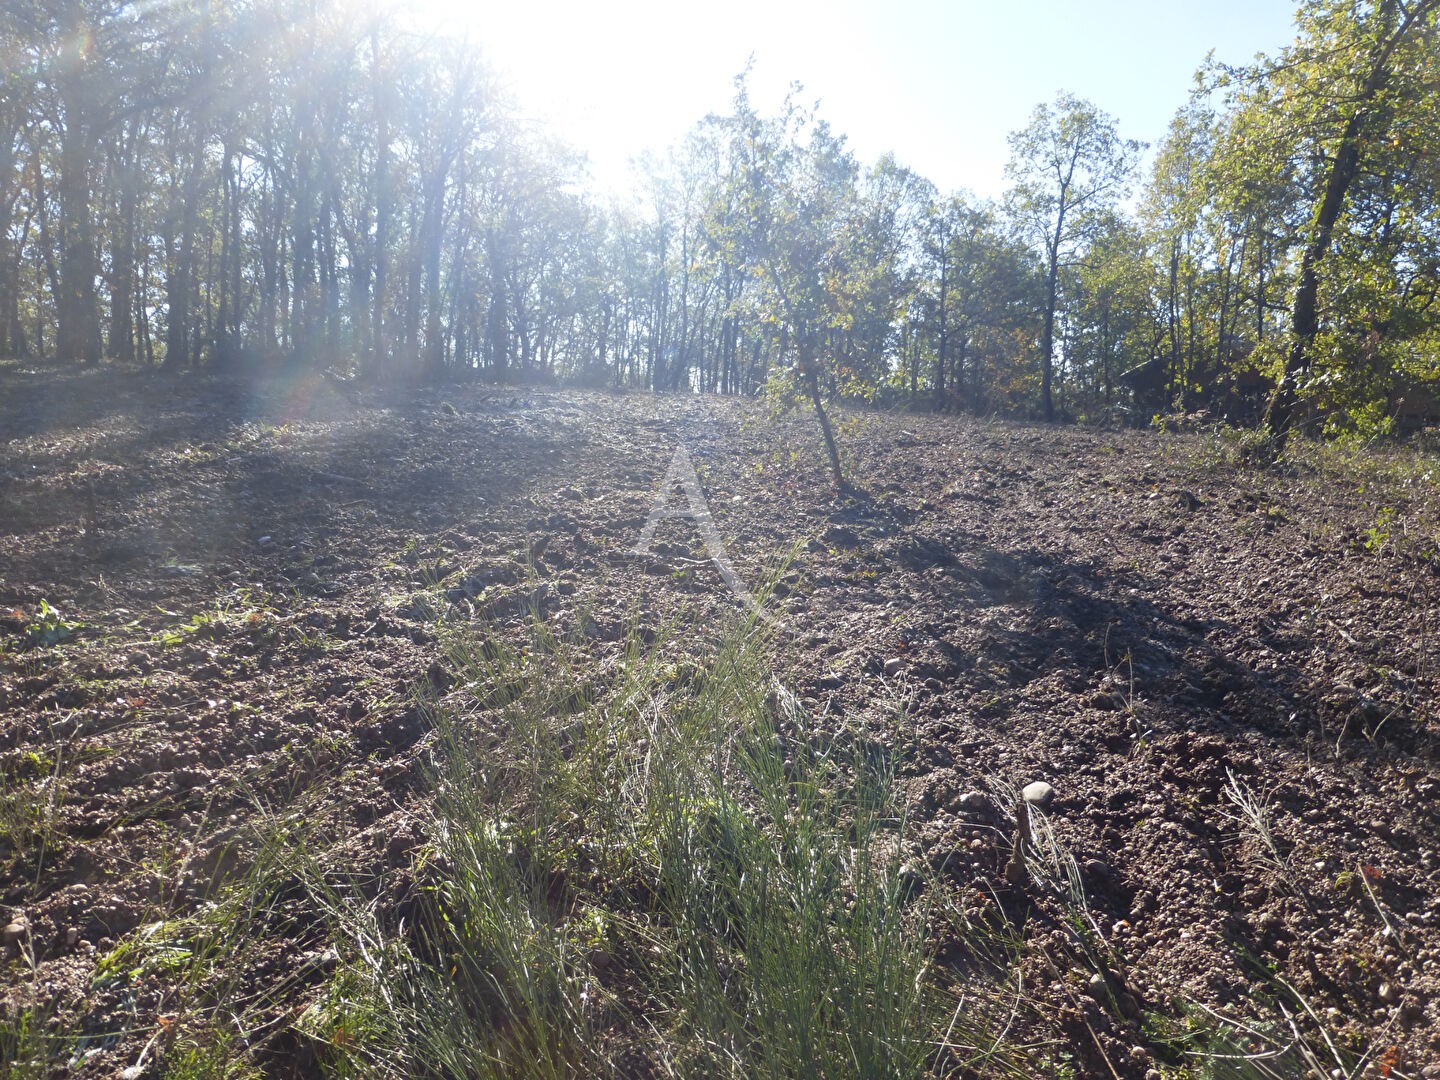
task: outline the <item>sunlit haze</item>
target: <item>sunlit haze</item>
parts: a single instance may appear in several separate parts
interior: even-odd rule
[[[638,0],[469,3],[464,0],[411,0],[424,20],[477,41],[528,117],[541,120],[589,157],[595,185],[621,194],[632,186],[631,160],[646,152],[662,155],[704,114],[727,108],[735,76],[753,55],[752,96],[763,111],[775,110],[792,80],[804,84],[804,95],[867,162],[888,151],[945,190],[965,188],[985,196],[1002,191],[1007,133],[1024,125],[1033,107],[1063,89],[1090,99],[1117,118],[1125,136],[1156,143],[1193,85],[1194,72],[1212,48],[1218,59],[1237,64],[1292,40],[1292,5],[1286,0],[1214,0],[1204,5],[1146,0],[1022,0],[1006,4],[965,0],[894,0],[886,4],[848,0],[735,0],[722,6]]]

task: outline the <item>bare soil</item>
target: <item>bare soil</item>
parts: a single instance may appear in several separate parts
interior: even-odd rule
[[[128,935],[205,903],[237,869],[232,837],[257,810],[309,799],[337,847],[355,851],[357,871],[414,859],[415,759],[427,736],[416,690],[446,690],[435,622],[449,614],[520,634],[530,612],[615,642],[632,619],[643,626],[735,608],[691,523],[666,522],[647,558],[632,553],[677,444],[688,449],[737,572],[753,584],[777,558],[791,557],[773,599],[789,681],[829,722],[903,745],[912,840],[926,880],[984,925],[1007,926],[1020,940],[1027,1009],[1015,1034],[1058,1049],[1080,1076],[1171,1076],[1184,1062],[1171,1035],[1188,1013],[1259,1017],[1277,995],[1308,1003],[1341,1047],[1370,1053],[1370,1075],[1440,1076],[1440,574],[1436,481],[1419,456],[1353,458],[1304,446],[1280,467],[1256,468],[1218,435],[1080,430],[917,415],[842,414],[840,436],[857,494],[832,492],[810,416],[771,420],[757,403],[712,398],[469,388],[381,396],[310,378],[261,386],[97,372],[43,373],[0,368],[0,882],[8,1011],[36,1002],[86,1036],[72,1071],[109,1076],[137,1062],[175,1004],[164,967],[117,980],[100,965]],[[1090,930],[1108,958],[1110,982],[1097,994],[1060,895],[1005,880],[1014,810],[1005,793],[1039,779],[1055,788],[1045,819],[1078,866]],[[273,955],[251,977],[286,984],[292,1014],[323,991],[322,938],[303,914],[277,929]],[[256,1053],[272,1075],[305,1074],[279,1010]]]

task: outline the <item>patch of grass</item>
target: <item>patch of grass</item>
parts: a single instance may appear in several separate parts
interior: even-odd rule
[[[1147,1016],[1146,1031],[1174,1069],[1164,1074],[1182,1080],[1311,1080],[1316,1077],[1332,1077],[1353,1080],[1363,1075],[1391,1075],[1391,1065],[1375,1073],[1375,1055],[1356,1051],[1329,1030],[1324,1020],[1290,984],[1273,976],[1252,1003],[1255,1018],[1241,1019],[1204,1006],[1176,1007],[1173,1016]]]
[[[76,1043],[76,1035],[55,1026],[44,1008],[28,1005],[0,1007],[0,1073],[12,1080],[46,1080],[54,1075],[70,1055]]]
[[[1293,463],[1346,486],[1362,480],[1369,488],[1395,491],[1424,489],[1432,485],[1435,477],[1440,475],[1440,448],[1429,434],[1414,437],[1332,442],[1310,439],[1294,439],[1287,448],[1286,458]]]
[[[251,821],[232,834],[226,844],[208,854],[212,878],[224,880],[205,901],[176,915],[157,909],[154,918],[123,938],[95,964],[91,988],[130,1004],[107,1018],[108,1032],[91,1038],[146,1037],[132,1061],[145,1075],[192,1080],[252,1080],[262,1075],[261,1058],[289,1031],[301,1003],[322,978],[318,959],[274,969],[277,941],[308,943],[316,936],[305,931],[330,899],[309,889],[298,875],[315,864],[312,852],[322,847],[306,824],[304,808],[275,813],[258,804]],[[147,1017],[137,1004],[161,990],[164,1010],[158,1017]],[[176,876],[188,868],[183,862],[171,869]]]
[[[762,628],[744,621],[709,643],[663,637],[645,647],[634,633],[620,655],[601,659],[580,642],[559,640],[540,623],[523,649],[458,631],[446,643],[465,690],[464,706],[437,708],[431,767],[435,798],[428,826],[431,853],[416,911],[406,927],[388,927],[374,908],[337,893],[333,912],[346,960],[303,1025],[337,1074],[562,1077],[652,1069],[676,1075],[858,1077],[922,1076],[945,1044],[952,1069],[972,1060],[1006,1061],[998,1036],[972,1030],[966,1009],[937,989],[924,942],[929,903],[901,862],[907,822],[894,794],[894,759],[852,756],[810,727],[793,698],[776,685]]]
[[[59,811],[64,802],[67,783],[66,767],[74,763],[67,757],[68,743],[61,739],[54,743],[52,752],[43,754],[34,749],[0,769],[0,861],[32,865],[37,878],[42,871],[48,853],[55,849],[62,838],[58,825]]]
[[[170,1035],[167,1048],[160,1060],[156,1075],[164,1080],[260,1080],[266,1075],[260,1068],[249,1061],[231,1032],[202,1024],[181,1030]]]
[[[1216,468],[1235,469],[1264,465],[1268,459],[1269,450],[1266,433],[1262,430],[1234,427],[1224,424],[1219,424],[1198,435],[1194,442],[1195,449],[1187,462],[1192,472],[1208,477]]]

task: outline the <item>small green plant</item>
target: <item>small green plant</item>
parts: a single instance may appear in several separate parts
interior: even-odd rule
[[[1377,511],[1374,523],[1362,532],[1363,544],[1366,551],[1377,554],[1390,542],[1392,531],[1398,521],[1398,513],[1394,508],[1386,506]]]
[[[1222,1012],[1204,1005],[1177,1005],[1170,1016],[1147,1015],[1146,1028],[1154,1044],[1162,1049],[1163,1057],[1181,1065],[1180,1072],[1164,1074],[1203,1080],[1310,1080],[1315,1077],[1336,1077],[1352,1080],[1373,1074],[1373,1054],[1358,1054],[1343,1045],[1316,1010],[1288,981],[1267,973],[1245,1017]],[[1389,1075],[1388,1069],[1377,1074]]]
[[[43,648],[58,645],[71,639],[86,627],[84,623],[66,619],[58,608],[50,604],[48,600],[42,599],[34,617],[25,625],[22,638],[22,648]]]
[[[261,1080],[265,1073],[247,1059],[238,1046],[238,1039],[227,1031],[204,1024],[179,1030],[171,1037],[160,1061],[158,1075],[163,1080]]]
[[[157,973],[173,974],[185,970],[194,958],[194,952],[185,935],[189,928],[183,923],[154,922],[141,927],[98,961],[91,980],[98,986],[131,983]]]
[[[63,745],[57,745],[52,757],[31,750],[12,767],[0,770],[0,862],[11,860],[33,866],[34,874],[39,874],[47,855],[56,845],[60,837],[57,820],[65,795],[65,766],[67,762]]]
[[[15,1080],[45,1080],[57,1074],[77,1040],[74,1034],[55,1026],[52,1017],[45,1008],[32,1005],[8,1005],[0,1008],[0,1074]]]
[[[171,914],[162,906],[157,912],[161,917],[129,933],[96,966],[93,985],[128,997],[157,982],[168,987],[167,1008],[140,1057],[142,1064],[152,1058],[156,1076],[250,1080],[263,1075],[253,1056],[263,1044],[255,1032],[277,1030],[277,1021],[288,1018],[304,985],[313,980],[320,963],[318,958],[275,979],[256,978],[257,959],[268,955],[278,934],[295,935],[298,910],[326,910],[334,891],[316,859],[313,838],[305,822],[307,806],[276,812],[257,799],[251,819],[232,840],[226,855],[234,870],[220,883],[212,882],[212,897],[195,908]]]

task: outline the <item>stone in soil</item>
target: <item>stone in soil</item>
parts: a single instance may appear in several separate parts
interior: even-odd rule
[[[1044,781],[1035,781],[1025,786],[1021,793],[1025,802],[1043,809],[1047,808],[1053,800],[1054,790],[1051,784]]]

